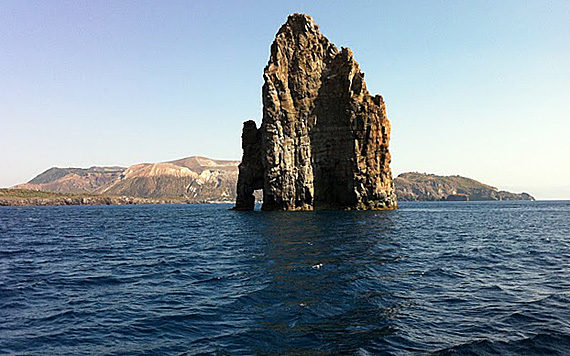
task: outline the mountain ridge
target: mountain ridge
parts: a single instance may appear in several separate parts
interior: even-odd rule
[[[192,156],[165,162],[136,164],[128,167],[115,167],[96,166],[89,168],[63,168],[53,167],[41,173],[27,183],[17,185],[11,188],[61,193],[84,194],[102,194],[114,196],[128,196],[150,198],[183,198],[193,201],[201,202],[206,201],[232,201],[235,197],[235,187],[237,183],[237,166],[240,161],[224,160],[216,160],[201,156]]]

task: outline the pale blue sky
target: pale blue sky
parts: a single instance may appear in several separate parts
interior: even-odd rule
[[[365,74],[369,91],[384,95],[392,128],[393,172],[415,171],[468,176],[503,189],[528,192],[543,199],[570,197],[570,2],[566,0],[410,1],[143,1],[1,1],[0,8],[0,188],[24,182],[52,166],[123,165],[170,160],[192,155],[202,155],[214,158],[239,159],[241,124],[249,118],[260,122],[262,74],[275,33],[291,12],[303,12],[312,16],[324,34],[338,46],[351,47]]]

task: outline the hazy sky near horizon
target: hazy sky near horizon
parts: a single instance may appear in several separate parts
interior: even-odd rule
[[[302,12],[311,15],[324,34],[336,45],[350,47],[363,70],[370,93],[383,95],[392,127],[391,153],[393,173],[416,171],[447,175],[460,174],[510,191],[526,191],[541,199],[570,199],[570,2],[566,0],[402,1],[154,1],[37,1],[3,0],[0,7],[0,188],[26,182],[49,167],[87,167],[95,165],[120,165],[164,161],[194,155],[223,159],[241,159],[240,137],[242,122],[250,118],[260,122],[262,74],[273,38],[289,13]]]

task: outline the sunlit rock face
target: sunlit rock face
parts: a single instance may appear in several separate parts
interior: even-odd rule
[[[318,29],[310,16],[293,13],[279,30],[272,45],[269,62],[264,71],[263,100],[263,117],[261,126],[258,130],[253,121],[245,122],[242,137],[243,157],[239,172],[236,209],[245,210],[253,209],[253,190],[263,189],[263,210],[361,209],[392,209],[397,207],[390,167],[389,141],[390,127],[382,97],[370,95],[366,88],[363,75],[349,48],[337,49]]]

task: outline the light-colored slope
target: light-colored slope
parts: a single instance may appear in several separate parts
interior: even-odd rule
[[[215,160],[204,157],[197,156],[190,157],[181,159],[168,162],[175,165],[188,168],[195,172],[200,173],[206,169],[210,169],[226,171],[237,171],[240,161],[222,160]]]
[[[237,181],[237,166],[240,161],[226,161],[214,160],[203,157],[190,157],[169,162],[134,165],[126,169],[119,179],[99,190],[98,193],[114,195],[129,195],[143,197],[182,197],[199,201],[233,201],[235,197],[235,189]]]
[[[123,172],[122,179],[127,179],[137,177],[145,177],[168,176],[178,177],[179,178],[184,177],[188,177],[197,178],[199,174],[192,170],[186,167],[181,166],[170,163],[155,163],[151,164],[140,164],[134,165],[129,167]]]

